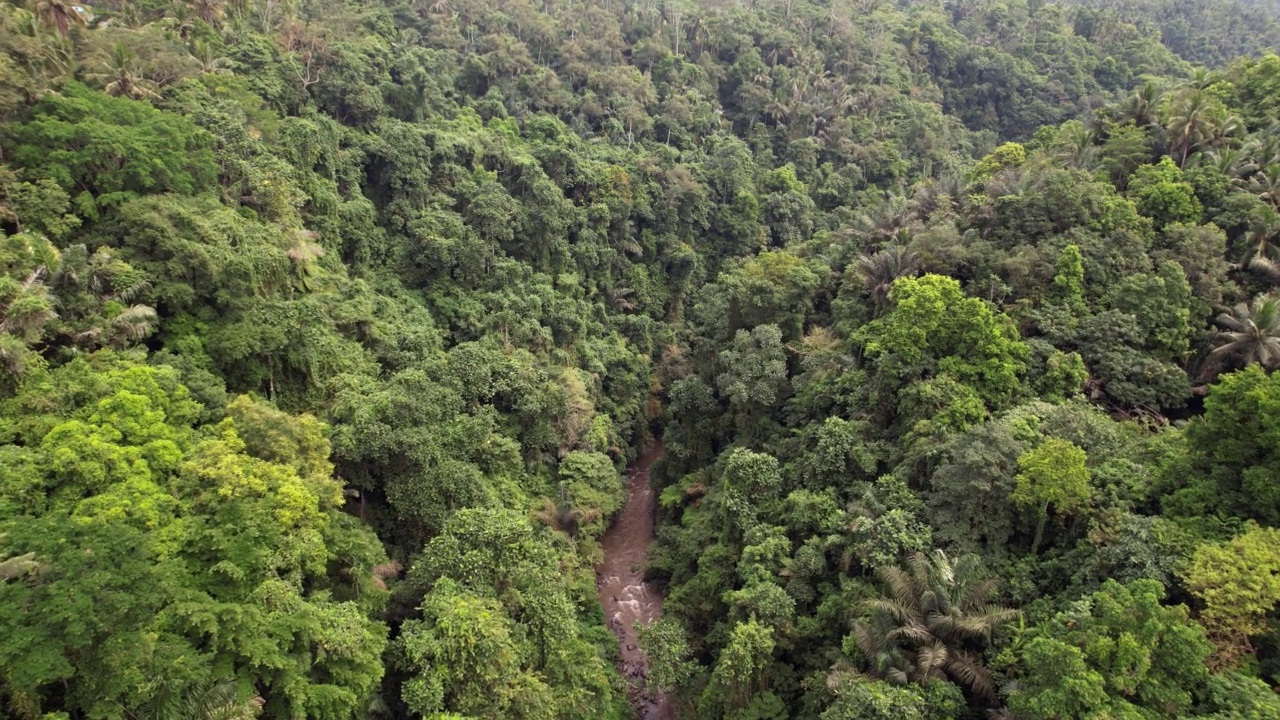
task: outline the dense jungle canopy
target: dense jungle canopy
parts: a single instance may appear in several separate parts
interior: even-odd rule
[[[1263,0],[284,0],[37,0],[0,3],[0,716],[26,720],[618,719],[635,713],[594,588],[601,536],[624,501],[623,469],[659,434],[666,450],[651,472],[660,507],[648,575],[666,594],[664,618],[642,632],[651,682],[685,718],[713,720],[1277,720],[1280,716],[1280,257],[1280,6]]]

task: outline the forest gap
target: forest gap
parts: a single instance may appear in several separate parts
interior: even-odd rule
[[[649,481],[649,469],[663,453],[662,440],[655,440],[652,446],[627,471],[627,502],[601,541],[604,559],[597,569],[597,588],[607,625],[619,640],[623,674],[632,688],[631,695],[639,720],[664,720],[674,716],[667,698],[661,694],[650,694],[646,687],[648,663],[634,628],[637,621],[647,625],[660,618],[662,598],[655,588],[644,580],[649,546],[654,537],[654,496]]]

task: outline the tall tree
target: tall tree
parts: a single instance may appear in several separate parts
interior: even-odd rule
[[[988,642],[998,628],[1018,617],[1018,611],[989,604],[999,583],[984,575],[977,556],[965,555],[953,561],[939,549],[930,554],[916,553],[910,557],[905,567],[890,566],[878,569],[876,574],[883,586],[884,596],[863,603],[868,617],[854,623],[853,635],[873,674],[901,684],[909,682],[922,683],[932,678],[949,678],[983,696],[994,699],[996,690],[994,678],[975,652]]]
[[[1228,358],[1242,365],[1257,363],[1270,370],[1280,364],[1280,294],[1272,293],[1258,296],[1248,303],[1239,303],[1229,311],[1217,315],[1216,322],[1224,329],[1218,333],[1217,346],[1213,349],[1213,354]]]

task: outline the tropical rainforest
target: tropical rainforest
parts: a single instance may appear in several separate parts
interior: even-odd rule
[[[660,438],[666,449],[652,470],[658,524],[646,573],[666,597],[663,618],[642,630],[649,688],[666,693],[678,718],[746,720],[1277,720],[1280,711],[1280,351],[1280,26],[1276,3],[1231,0],[407,0],[11,0],[0,4],[0,716],[24,720],[618,719],[635,717],[633,688],[595,593],[601,537],[625,501],[624,468]]]

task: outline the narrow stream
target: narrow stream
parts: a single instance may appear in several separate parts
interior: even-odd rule
[[[608,625],[619,640],[624,673],[632,687],[631,697],[639,720],[669,720],[674,717],[673,709],[665,695],[649,693],[644,686],[649,662],[640,648],[634,625],[637,621],[646,625],[660,617],[662,598],[656,590],[644,581],[643,575],[648,556],[648,547],[654,536],[654,494],[649,484],[649,469],[662,453],[662,441],[657,441],[628,471],[627,502],[601,541],[604,560],[596,569],[598,593]]]

